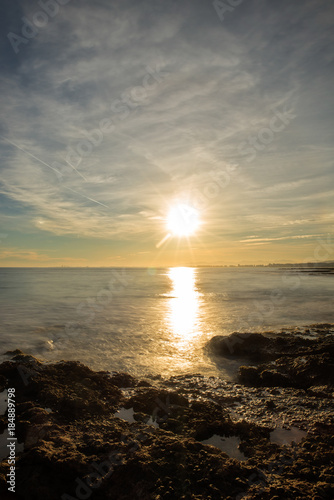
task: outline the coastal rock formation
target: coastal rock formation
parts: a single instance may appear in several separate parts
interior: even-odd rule
[[[332,355],[328,353],[314,355],[310,354],[293,358],[285,356],[280,357],[275,361],[257,366],[241,366],[239,370],[239,379],[242,383],[260,386],[269,386],[294,387],[306,389],[313,386],[322,385],[333,385],[334,381],[334,359]]]
[[[239,370],[239,381],[244,384],[273,387],[277,386],[284,387],[293,387],[306,389],[315,385],[334,385],[334,334],[334,325],[313,325],[312,330],[288,332],[284,332],[280,334],[266,333],[234,333],[226,337],[216,336],[210,340],[207,347],[210,352],[219,356],[238,358],[257,364],[254,366],[241,366]]]
[[[289,499],[331,499],[334,495],[334,404],[327,385],[311,387],[307,390],[275,387],[267,388],[245,386],[213,377],[194,375],[138,380],[126,373],[94,372],[79,362],[67,361],[49,364],[18,351],[7,354],[10,359],[0,365],[0,389],[15,387],[16,405],[16,434],[20,448],[16,463],[16,499],[21,500],[70,500],[82,498],[96,500],[152,500]],[[3,457],[0,469],[0,496],[5,500],[13,498],[6,481],[9,468],[7,459]],[[0,433],[7,427],[7,413],[0,417]]]
[[[117,408],[126,401],[120,390],[114,384],[115,376],[104,372],[94,372],[78,362],[63,362],[45,365],[35,358],[17,352],[13,359],[0,365],[0,373],[7,380],[6,385],[16,389],[16,416],[18,441],[24,443],[24,451],[18,457],[16,468],[16,498],[31,500],[90,497],[94,499],[217,498],[234,496],[247,487],[247,478],[258,470],[253,466],[243,465],[212,447],[208,447],[189,437],[175,434],[140,422],[131,424],[114,416]],[[170,391],[146,390],[139,397],[133,396],[137,409],[153,413],[159,395],[164,402]],[[12,498],[7,490],[5,478],[9,468],[5,459],[1,466],[1,498]],[[189,405],[185,397],[175,394],[170,400],[185,408]]]

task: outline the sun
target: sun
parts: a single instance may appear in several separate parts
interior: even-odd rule
[[[167,220],[167,225],[168,229],[172,234],[176,236],[183,237],[189,236],[195,233],[198,228],[200,224],[199,215],[198,211],[194,208],[186,204],[178,204],[170,210]]]

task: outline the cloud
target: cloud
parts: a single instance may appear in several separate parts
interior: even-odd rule
[[[69,2],[16,56],[8,45],[7,30],[21,30],[20,18],[24,15],[31,19],[38,6],[29,2],[19,2],[20,9],[10,9],[3,39],[7,43],[4,76],[2,81],[3,119],[0,141],[2,156],[0,193],[16,205],[15,224],[25,232],[98,238],[156,240],[169,205],[175,199],[190,198],[213,180],[207,173],[237,163],[237,173],[215,199],[209,200],[205,210],[207,231],[218,240],[224,235],[232,241],[247,241],[247,233],[259,234],[258,244],[267,237],[263,232],[287,225],[296,226],[307,236],[318,223],[320,232],[328,230],[331,220],[326,217],[333,194],[333,151],[329,131],[333,125],[329,110],[332,104],[332,33],[330,23],[333,7],[330,1],[308,1],[298,6],[284,0],[279,4],[252,1],[241,5],[222,24],[211,3],[191,2],[165,4],[145,1],[101,2]],[[261,149],[256,150],[256,158],[250,162],[240,152],[240,144],[249,141],[268,125],[277,110],[282,113],[286,104],[293,107],[296,118]],[[109,120],[114,125],[101,132],[101,123]],[[276,241],[286,239],[279,234],[269,240]],[[54,172],[56,163],[61,174]]]
[[[4,250],[0,251],[0,258],[4,260],[4,261],[9,260],[13,261],[17,260],[20,261],[22,260],[27,261],[31,261],[35,263],[43,263],[47,262],[51,260],[49,255],[40,253],[39,251],[27,249],[21,249],[11,247],[13,248],[8,248]],[[64,260],[60,258],[52,257],[52,261]]]
[[[312,238],[312,239],[322,237],[327,235],[325,234],[314,234],[310,235],[293,235],[280,237],[266,238],[260,238],[254,239],[256,238],[251,238],[243,240],[240,240],[241,243],[254,243],[278,241],[287,240],[299,239]]]

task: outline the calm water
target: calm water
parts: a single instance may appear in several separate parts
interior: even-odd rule
[[[18,348],[47,360],[77,359],[96,369],[123,370],[138,376],[150,373],[166,375],[186,373],[201,373],[207,375],[230,375],[237,365],[223,360],[219,365],[202,350],[205,343],[214,335],[242,331],[278,330],[284,327],[305,325],[318,322],[334,322],[333,302],[334,276],[298,274],[273,268],[226,268],[100,269],[51,268],[47,269],[0,269],[1,325],[1,351]]]

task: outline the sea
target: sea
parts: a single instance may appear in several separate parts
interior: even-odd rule
[[[333,299],[334,293],[334,276],[315,272],[304,272],[276,267],[218,267],[208,268],[175,267],[168,268],[0,268],[1,340],[0,361],[7,359],[5,352],[19,349],[44,361],[77,360],[96,370],[121,371],[140,377],[198,374],[234,378],[239,363],[230,359],[215,358],[206,347],[208,340],[217,335],[227,335],[235,331],[248,332],[279,331],[296,327],[305,327],[318,323],[334,323]]]

